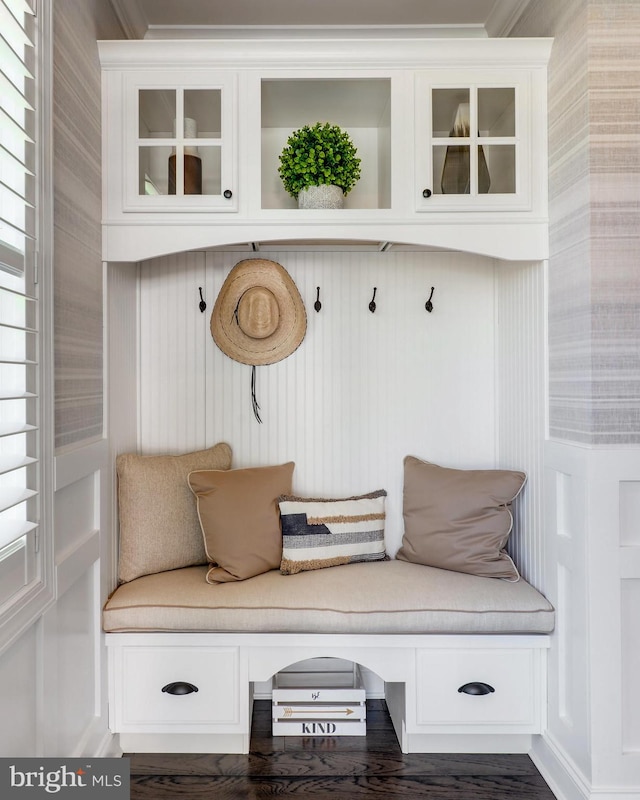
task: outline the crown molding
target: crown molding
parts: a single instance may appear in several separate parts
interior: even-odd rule
[[[353,39],[329,38],[325,39],[309,38],[188,40],[188,47],[184,39],[129,41],[98,41],[98,49],[103,70],[142,69],[147,70],[181,68],[245,68],[262,67],[279,68],[302,63],[309,68],[347,65],[364,68],[380,68],[384,65],[402,68],[433,68],[446,66],[453,68],[518,65],[531,67],[547,64],[552,40],[540,38],[459,38],[455,39],[415,37],[407,38],[360,38],[356,48]]]
[[[109,0],[114,12],[128,39],[207,39],[230,38],[272,38],[277,30],[279,37],[298,36],[302,33],[313,38],[330,35],[336,38],[357,38],[379,33],[384,29],[388,38],[403,38],[414,35],[434,38],[487,37],[505,37],[509,35],[532,0],[496,0],[485,26],[479,25],[362,25],[335,25],[319,26],[313,25],[281,26],[259,25],[236,26],[214,25],[150,25],[140,0]]]
[[[115,14],[125,34],[128,39],[143,39],[147,33],[148,25],[148,21],[139,0],[109,0]]]
[[[483,25],[460,25],[305,25],[191,25],[179,26],[149,25],[144,38],[148,40],[167,40],[180,39],[184,40],[249,39],[294,39],[298,38],[319,39],[359,39],[384,37],[388,39],[435,38],[486,38],[486,31]]]
[[[517,23],[524,13],[527,7],[531,4],[532,0],[497,0],[486,22],[486,32],[489,37],[508,37]]]
[[[190,39],[245,38],[273,38],[276,30],[281,35],[298,35],[302,32],[309,36],[328,36],[358,38],[354,31],[360,31],[360,35],[365,36],[384,30],[387,37],[400,38],[410,38],[416,34],[435,38],[484,37],[508,37],[532,0],[496,0],[485,26],[479,25],[468,25],[450,26],[446,25],[352,26],[331,25],[325,26],[271,26],[267,25],[227,26],[172,26],[150,25],[140,0],[108,0],[128,39],[169,39],[173,38]]]

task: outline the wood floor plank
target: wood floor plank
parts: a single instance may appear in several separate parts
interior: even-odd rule
[[[361,797],[410,800],[427,796],[431,800],[543,800],[554,800],[554,796],[542,780],[533,776],[512,777],[498,776],[468,776],[461,778],[450,776],[417,776],[409,778],[344,777],[288,778],[253,778],[174,776],[150,776],[131,779],[131,800],[177,798],[212,798],[219,800],[259,800],[276,797],[304,797],[313,800],[357,800]]]
[[[267,753],[253,752],[249,755],[232,755],[184,754],[166,755],[161,759],[157,756],[137,756],[132,760],[131,773],[138,776],[153,775],[209,776],[359,776],[364,775],[385,776],[434,775],[500,775],[520,776],[537,774],[535,767],[527,756],[452,754],[406,754],[400,757],[380,753],[348,752],[283,751]]]
[[[262,699],[254,704],[250,754],[128,754],[131,768],[131,800],[167,800],[175,798],[183,800],[262,800],[268,798],[304,798],[308,800],[358,800],[363,797],[385,800],[411,800],[426,797],[430,800],[554,800],[554,796],[527,755],[487,754],[402,754],[384,702],[377,700],[367,702],[367,735],[360,737],[273,737],[271,733],[271,703]]]

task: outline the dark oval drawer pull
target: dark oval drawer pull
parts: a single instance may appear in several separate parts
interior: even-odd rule
[[[225,199],[230,199],[232,196],[232,191],[228,189],[226,189],[225,191],[224,189],[223,195]]]
[[[427,199],[431,197],[432,195],[432,191],[430,190],[431,189],[425,188],[422,193],[423,198]]]
[[[486,683],[480,682],[471,682],[465,684],[458,689],[458,693],[464,693],[470,695],[486,695],[495,692],[495,688]]]
[[[162,691],[174,695],[186,695],[194,692],[198,692],[198,688],[193,684],[186,682],[179,681],[177,682],[173,682],[166,685],[162,688]]]

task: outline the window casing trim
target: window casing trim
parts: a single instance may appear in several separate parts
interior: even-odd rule
[[[54,465],[54,405],[53,290],[53,81],[52,3],[28,2],[35,10],[36,104],[36,213],[35,217],[36,239],[34,278],[38,307],[37,321],[38,335],[38,355],[37,378],[39,388],[37,438],[38,463],[32,467],[39,470],[39,528],[37,534],[37,578],[3,608],[0,617],[0,654],[4,651],[42,616],[55,599],[53,522]]]

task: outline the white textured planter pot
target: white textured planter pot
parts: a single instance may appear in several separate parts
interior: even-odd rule
[[[300,191],[298,195],[298,207],[302,209],[331,209],[342,208],[344,204],[344,194],[340,186],[333,185],[322,185],[318,186],[311,186]]]

